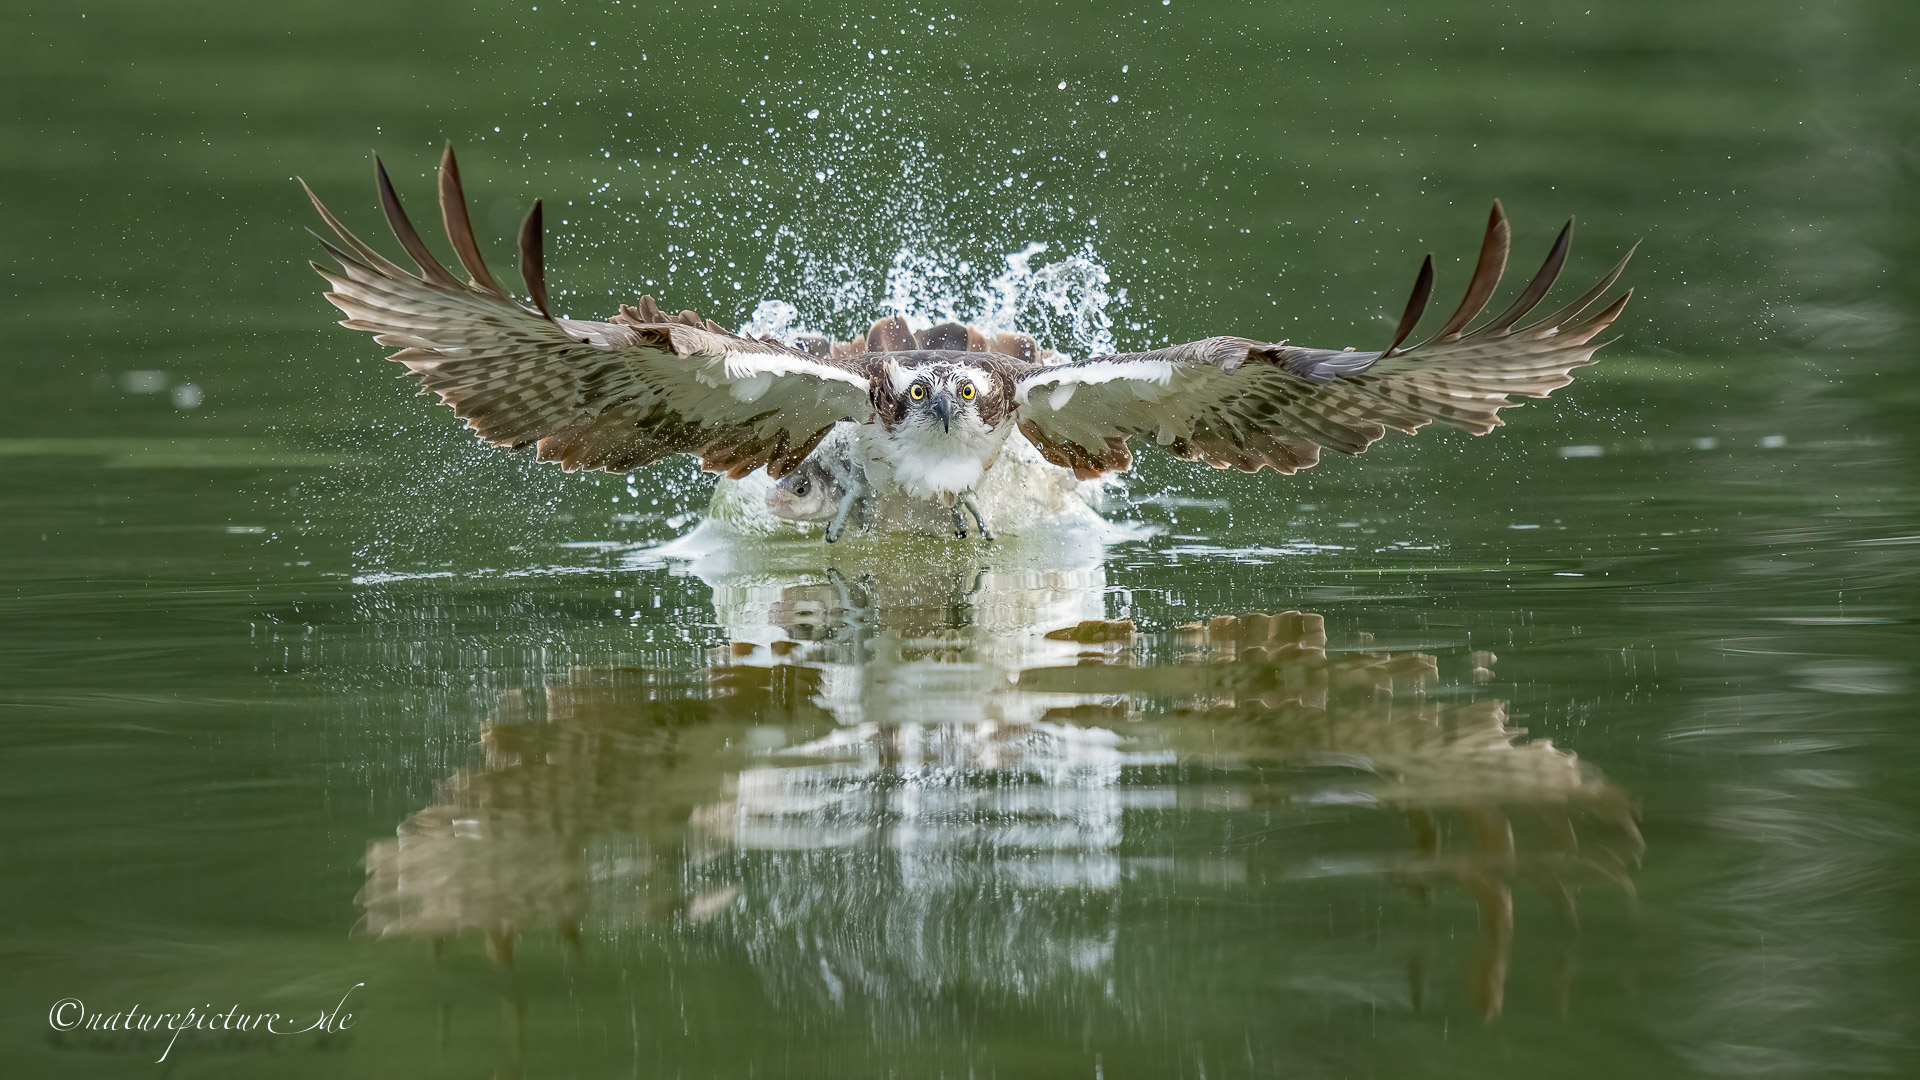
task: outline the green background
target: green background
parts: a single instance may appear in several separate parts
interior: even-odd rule
[[[873,1075],[978,1076],[1835,1075],[1915,1067],[1913,707],[1918,369],[1907,342],[1917,305],[1920,10],[1907,3],[1120,4],[451,4],[391,0],[320,5],[13,3],[0,12],[0,258],[0,800],[1,1053],[16,1075]],[[1436,254],[1441,305],[1461,287],[1493,197],[1513,215],[1518,275],[1571,213],[1579,222],[1567,280],[1583,284],[1639,240],[1622,340],[1575,384],[1481,441],[1432,431],[1290,478],[1208,474],[1148,453],[1108,512],[1145,528],[1086,560],[948,548],[832,556],[876,645],[841,664],[886,686],[860,719],[795,696],[710,698],[709,654],[742,630],[714,583],[646,556],[702,509],[708,482],[682,461],[635,479],[570,476],[475,446],[321,301],[300,177],[376,238],[369,149],[379,151],[423,222],[440,145],[454,141],[496,270],[524,205],[544,196],[557,306],[589,318],[642,291],[736,325],[765,297],[793,300],[815,327],[851,332],[879,313],[887,269],[904,248],[975,287],[1031,242],[1094,255],[1110,274],[1112,335],[1125,348],[1231,332],[1326,346],[1383,344],[1422,254]],[[1438,657],[1437,702],[1501,700],[1528,736],[1576,752],[1636,807],[1647,851],[1631,887],[1584,887],[1577,933],[1522,888],[1503,1016],[1488,1022],[1462,980],[1485,917],[1461,888],[1422,889],[1370,860],[1410,850],[1403,814],[1304,795],[1354,760],[1214,761],[1192,722],[1160,716],[1169,638],[1142,645],[1138,709],[1110,820],[1059,815],[1119,876],[1024,887],[993,838],[952,854],[905,839],[696,859],[686,821],[754,766],[753,733],[937,720],[979,688],[941,673],[978,674],[1011,630],[956,584],[996,561],[1055,576],[1152,632],[1219,615],[1297,609],[1325,615],[1330,650]],[[439,946],[356,934],[369,845],[499,770],[488,753],[522,699],[547,702],[527,723],[563,733],[552,693],[609,681],[585,756],[554,773],[555,826],[488,871],[512,880],[569,843],[600,869],[642,850],[665,900],[585,927],[578,945],[531,920],[509,965],[465,932]],[[45,1011],[64,996],[102,1008],[318,1011],[361,981],[349,1033],[157,1052],[56,1036]],[[829,580],[813,547],[755,580],[813,595]],[[729,873],[743,894],[712,922],[684,910]],[[1489,779],[1483,800],[1522,822],[1540,810]],[[895,950],[887,910],[934,928]],[[1293,792],[1222,811],[1210,790]],[[1480,650],[1500,655],[1487,683],[1467,677]],[[645,669],[659,687],[639,690],[606,671]],[[1048,942],[1099,946],[1051,964]]]

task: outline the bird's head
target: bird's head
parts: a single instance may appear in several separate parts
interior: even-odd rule
[[[993,430],[1005,413],[1007,390],[991,370],[972,363],[941,362],[901,363],[890,361],[887,366],[887,382],[893,396],[890,427],[908,426],[937,429],[944,433]]]

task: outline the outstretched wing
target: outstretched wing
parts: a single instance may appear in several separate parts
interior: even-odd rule
[[[1424,263],[1394,341],[1384,353],[1301,348],[1234,337],[1217,337],[1148,352],[1098,356],[1074,363],[1032,370],[1017,382],[1022,431],[1048,459],[1088,477],[1131,465],[1130,438],[1148,436],[1177,456],[1252,472],[1268,466],[1286,475],[1317,463],[1322,448],[1358,454],[1391,429],[1412,432],[1434,420],[1481,435],[1502,424],[1497,411],[1517,403],[1510,396],[1541,398],[1571,381],[1572,369],[1592,362],[1598,336],[1621,314],[1631,291],[1591,315],[1585,314],[1619,277],[1632,251],[1588,293],[1546,318],[1517,326],[1543,300],[1567,258],[1572,222],[1563,228],[1536,277],[1504,313],[1474,331],[1465,329],[1493,297],[1506,261],[1511,234],[1504,212],[1495,202],[1476,268],[1461,305],[1433,338],[1415,347],[1400,349],[1424,311],[1434,281],[1431,256]]]
[[[313,264],[332,287],[325,297],[348,316],[341,325],[371,332],[422,383],[422,393],[436,394],[480,437],[499,447],[537,446],[538,458],[572,469],[630,470],[676,453],[695,454],[706,470],[741,476],[762,464],[777,478],[798,464],[836,421],[865,414],[869,383],[859,361],[814,356],[773,341],[739,336],[690,312],[664,317],[649,296],[605,322],[555,318],[550,312],[544,277],[541,204],[536,201],[520,232],[521,269],[533,307],[511,298],[487,270],[474,237],[451,144],[438,172],[441,209],[449,239],[470,280],[461,282],[436,260],[408,219],[382,166],[375,165],[386,220],[421,272],[409,273],[351,234],[308,188],[308,195],[341,244],[320,240],[340,265],[337,270]]]

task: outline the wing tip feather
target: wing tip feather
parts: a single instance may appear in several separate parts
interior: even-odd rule
[[[537,310],[544,318],[552,319],[544,275],[543,226],[543,200],[536,198],[522,224],[519,236],[522,276]]]
[[[457,257],[470,276],[469,284],[499,298],[504,298],[505,294],[487,267],[472,226],[453,142],[449,138],[445,143],[438,173],[439,199],[443,223]]]
[[[460,284],[440,263],[427,246],[405,211],[383,162],[376,152],[374,159],[377,184],[382,209],[390,228],[401,245],[420,268],[420,280],[444,287],[459,288]]]
[[[1393,356],[1398,348],[1412,333],[1423,314],[1431,296],[1434,281],[1433,258],[1430,253],[1424,258],[1406,308],[1392,342],[1382,355],[1382,359]]]

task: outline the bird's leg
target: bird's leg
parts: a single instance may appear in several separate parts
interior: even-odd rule
[[[983,539],[990,541],[994,540],[995,536],[985,521],[972,492],[968,491],[960,494],[958,504],[971,514]],[[960,535],[965,535],[963,526]]]
[[[964,539],[968,536],[965,514],[962,504],[957,501],[951,507],[952,516],[956,537]]]
[[[851,586],[837,569],[829,568],[827,574],[830,583],[834,586],[840,601],[840,609],[843,614],[853,612],[862,607],[854,598]]]
[[[828,543],[835,543],[842,535],[849,515],[860,500],[862,492],[857,488],[849,488],[841,497],[835,515],[826,529],[825,538]]]

